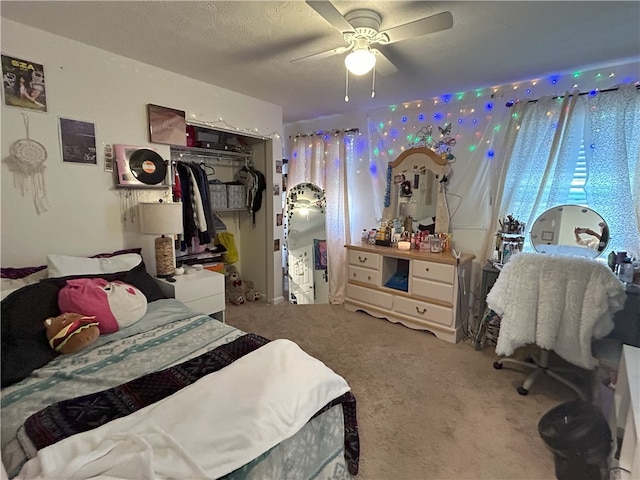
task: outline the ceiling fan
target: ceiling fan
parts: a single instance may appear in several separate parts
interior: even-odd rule
[[[292,60],[293,62],[324,58],[352,51],[344,60],[348,70],[356,75],[361,75],[370,71],[375,67],[377,72],[383,75],[389,75],[395,73],[397,69],[390,58],[391,54],[384,46],[448,29],[453,26],[453,18],[451,13],[447,11],[380,31],[380,27],[382,19],[378,12],[368,9],[357,9],[342,15],[330,1],[306,0],[307,4],[312,8],[331,25],[343,34],[343,38],[347,45]]]

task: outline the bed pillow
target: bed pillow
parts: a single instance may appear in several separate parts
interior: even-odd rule
[[[140,254],[131,253],[105,258],[95,258],[77,257],[65,255],[47,255],[48,277],[53,278],[64,277],[72,275],[85,275],[106,274],[127,271],[135,267],[142,259]]]
[[[57,286],[59,290],[66,285],[67,280],[82,278],[102,278],[108,281],[120,281],[134,286],[144,294],[148,303],[160,299],[166,299],[167,297],[157,284],[155,280],[146,270],[144,262],[140,260],[140,263],[130,270],[108,274],[82,275],[72,275],[64,277],[43,279],[40,283],[50,283]]]
[[[47,265],[42,265],[40,266],[35,266],[15,268],[11,267],[0,268],[0,278],[5,279],[11,279],[15,280],[24,278],[44,270],[48,274],[46,271]],[[88,257],[91,258],[108,258],[120,255],[134,253],[141,254],[142,248],[135,248],[125,249],[112,252],[102,253]],[[36,282],[27,282],[31,284]]]
[[[48,318],[57,316],[61,313],[58,308],[58,295],[60,288],[54,284],[48,284],[42,282],[26,286],[14,292],[8,296],[0,303],[1,335],[1,384],[3,388],[27,377],[32,371],[45,365],[59,354],[51,349],[47,340],[44,321]]]

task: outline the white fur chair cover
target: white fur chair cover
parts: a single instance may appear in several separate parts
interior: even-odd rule
[[[504,267],[487,297],[487,305],[502,317],[496,352],[500,355],[510,355],[520,346],[534,343],[544,349],[553,350],[568,362],[586,369],[593,369],[598,363],[592,355],[591,343],[593,338],[603,338],[614,328],[613,313],[623,308],[626,297],[624,286],[606,265],[593,259],[577,257],[547,255],[535,253],[521,253],[514,256]]]

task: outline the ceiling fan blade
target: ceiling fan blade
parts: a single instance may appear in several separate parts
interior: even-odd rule
[[[382,32],[387,35],[389,39],[389,43],[393,43],[405,40],[430,34],[451,28],[453,25],[453,18],[451,13],[447,11],[438,14],[391,28]]]
[[[343,46],[330,50],[309,55],[290,60],[290,63],[309,60],[311,59],[315,60],[329,57],[334,55],[341,54],[345,52],[351,48],[350,46]]]
[[[376,56],[376,60],[375,69],[377,74],[384,76],[388,76],[393,74],[398,71],[397,67],[393,64],[381,50],[377,49],[372,49]]]
[[[306,45],[312,44],[324,37],[325,35],[315,34],[307,36],[295,36],[293,35],[289,38],[276,41],[255,46],[246,50],[241,49],[233,53],[233,57],[239,61],[269,61],[273,54],[280,53],[299,48]]]
[[[312,8],[332,26],[339,31],[343,33],[350,32],[354,32],[354,28],[335,7],[330,1],[318,0],[306,0],[306,3]]]

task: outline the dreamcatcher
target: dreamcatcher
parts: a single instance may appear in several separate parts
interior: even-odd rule
[[[7,162],[9,169],[14,174],[14,186],[20,189],[23,197],[31,185],[35,208],[38,214],[47,211],[49,208],[45,185],[44,172],[45,168],[44,163],[47,157],[47,152],[44,146],[40,143],[30,138],[29,133],[29,120],[26,114],[22,112],[26,133],[26,138],[16,140],[10,147],[10,152]]]

